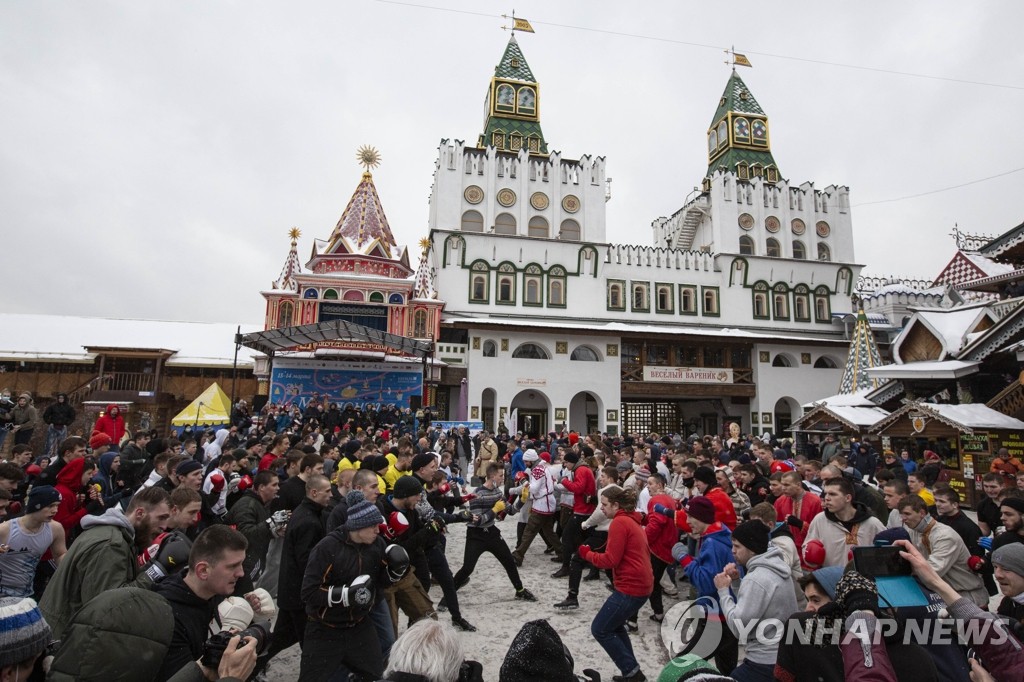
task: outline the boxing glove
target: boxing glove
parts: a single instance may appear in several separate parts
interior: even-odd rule
[[[804,545],[804,563],[810,568],[815,569],[819,568],[824,564],[826,557],[826,553],[824,545],[820,540],[814,539]]]
[[[187,567],[191,544],[187,537],[177,532],[172,532],[163,534],[154,541],[157,550],[153,553],[154,545],[149,548],[151,559],[142,569],[152,580],[157,581],[168,575],[173,574]]]
[[[364,574],[359,576],[347,585],[337,585],[328,587],[328,606],[333,607],[340,606],[368,612],[372,607],[374,596],[374,585],[371,576]]]
[[[400,581],[407,572],[410,564],[410,559],[408,553],[402,546],[395,544],[391,544],[386,547],[384,560],[385,560],[387,574],[392,583],[396,583]]]
[[[386,524],[387,531],[385,534],[389,539],[393,539],[399,537],[405,533],[409,527],[409,523],[406,516],[402,512],[394,511],[389,514]]]
[[[661,504],[655,504],[653,508],[654,513],[664,516],[670,519],[674,520],[675,516],[675,510]]]
[[[506,509],[506,504],[503,500],[499,500],[495,502],[491,509],[492,512],[496,515],[501,513]]]
[[[452,489],[448,483],[442,483],[438,485],[437,490],[440,494],[445,495]]]
[[[256,588],[251,592],[246,594],[245,597],[253,608],[254,612],[254,618],[262,620],[270,620],[277,614],[277,608],[275,603],[269,592],[263,588]]]
[[[254,610],[247,600],[243,597],[229,596],[222,601],[218,607],[219,625],[219,631],[231,630],[240,631],[248,627],[253,620]]]
[[[987,551],[991,551],[993,544],[993,537],[987,536],[988,537],[983,537],[978,540],[978,546]]]
[[[970,570],[974,572],[979,572],[983,570],[986,564],[984,558],[977,556],[971,555],[968,560],[967,564]]]
[[[246,474],[241,477],[237,485],[238,492],[243,492],[251,488],[253,484],[253,480],[250,475]]]
[[[42,472],[41,467],[33,463],[27,466],[25,470],[26,475],[30,478],[34,478],[39,476]]]
[[[517,484],[527,479],[527,473],[524,471],[520,471],[515,475],[514,480]]]
[[[802,520],[798,517],[794,515],[789,515],[786,520],[788,525],[793,527],[797,529],[802,529],[804,524]]]
[[[215,494],[219,494],[223,491],[226,482],[224,476],[219,473],[215,473],[210,477],[211,493]]]
[[[676,562],[680,562],[685,557],[688,555],[688,546],[684,543],[678,542],[673,545],[671,552],[673,558]]]

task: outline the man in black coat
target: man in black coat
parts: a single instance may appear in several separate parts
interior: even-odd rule
[[[324,476],[315,474],[308,477],[305,484],[306,496],[292,513],[284,536],[278,586],[278,617],[267,657],[262,657],[257,667],[257,673],[278,653],[296,643],[302,644],[307,617],[301,595],[302,580],[312,549],[326,536],[325,525],[327,514],[327,504],[331,495],[330,481]]]
[[[281,483],[278,496],[271,504],[271,511],[287,510],[293,512],[306,497],[307,483],[312,475],[323,475],[323,458],[316,454],[305,454],[294,450],[288,452],[286,456],[291,465],[293,453],[301,455],[298,464],[298,473],[290,476]]]

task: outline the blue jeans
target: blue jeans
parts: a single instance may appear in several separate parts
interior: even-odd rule
[[[47,437],[44,450],[44,454],[52,458],[59,454],[55,451],[59,445],[67,436],[67,426],[55,426],[51,424],[47,428]]]
[[[774,678],[774,665],[770,664],[763,664],[746,661],[731,671],[730,676],[738,682],[772,682]]]
[[[622,674],[628,676],[640,669],[637,661],[624,623],[636,615],[648,598],[628,596],[616,590],[608,598],[593,620],[591,627],[591,632],[595,639],[609,655]]]

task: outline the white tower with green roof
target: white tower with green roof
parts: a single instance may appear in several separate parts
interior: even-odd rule
[[[487,87],[483,129],[473,145],[460,140],[442,139],[430,199],[429,228],[436,229],[561,241],[600,243],[606,240],[605,216],[606,182],[604,158],[584,155],[575,160],[563,158],[561,152],[551,149],[543,134],[540,121],[540,85],[529,66],[514,34],[510,39]]]

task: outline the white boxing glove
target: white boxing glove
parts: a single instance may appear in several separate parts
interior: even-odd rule
[[[222,631],[228,630],[241,631],[248,627],[252,621],[254,614],[254,610],[248,601],[244,597],[230,596],[223,600],[218,607],[218,612],[220,623],[220,628],[210,628]]]
[[[276,604],[268,591],[262,588],[257,588],[245,595],[246,599],[250,601],[250,605],[254,600],[258,605],[253,606],[254,616],[254,620],[264,621],[273,619],[277,612]]]

